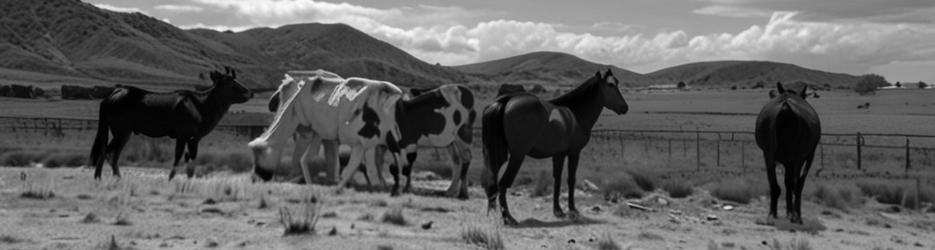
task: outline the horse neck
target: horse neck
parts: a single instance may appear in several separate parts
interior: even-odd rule
[[[593,127],[600,115],[603,108],[602,97],[600,91],[600,87],[597,80],[591,80],[579,86],[570,92],[556,98],[551,101],[555,105],[568,107],[572,112],[580,124],[588,131]]]
[[[203,120],[201,126],[201,131],[204,133],[211,131],[219,122],[223,116],[227,113],[232,103],[225,98],[219,96],[215,88],[214,88],[202,93],[198,93],[199,104],[198,108]]]

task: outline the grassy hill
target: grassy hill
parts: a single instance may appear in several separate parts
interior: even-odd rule
[[[626,86],[643,86],[651,84],[654,80],[637,73],[611,65],[602,65],[582,59],[573,55],[557,52],[534,52],[526,54],[484,62],[453,67],[457,69],[472,74],[488,81],[496,83],[529,84],[554,84],[575,85],[592,76],[596,71],[611,68],[615,76]]]
[[[645,75],[666,83],[673,84],[680,82],[684,82],[689,86],[705,87],[720,86],[742,86],[751,87],[760,82],[768,86],[778,81],[784,83],[801,81],[821,86],[826,84],[832,88],[850,86],[859,80],[858,76],[814,70],[791,64],[765,61],[713,61],[684,64],[656,71]]]
[[[182,30],[172,25],[139,13],[121,13],[100,9],[90,4],[69,0],[36,0],[32,1],[6,1],[0,11],[0,68],[16,74],[6,74],[0,77],[7,82],[68,82],[83,83],[96,82],[125,83],[155,86],[197,85],[206,83],[198,78],[198,74],[222,65],[232,66],[242,71],[239,75],[246,84],[259,89],[273,88],[286,70],[324,68],[346,76],[360,76],[390,81],[405,86],[425,86],[468,81],[463,73],[447,68],[428,64],[386,43],[373,38],[344,24],[301,24],[284,26],[276,29],[262,28],[233,33],[204,30]]]

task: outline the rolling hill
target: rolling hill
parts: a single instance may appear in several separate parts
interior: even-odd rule
[[[278,84],[282,73],[287,70],[324,68],[346,76],[359,76],[391,81],[404,86],[430,86],[451,82],[467,82],[465,74],[448,68],[428,64],[387,43],[380,41],[344,24],[305,24],[289,25],[277,28],[260,28],[234,33],[209,30],[183,30],[154,18],[138,13],[121,13],[100,9],[90,4],[69,0],[36,0],[32,1],[5,1],[0,11],[0,64],[5,80],[30,82],[125,83],[162,87],[180,85],[203,85],[204,81],[198,79],[198,74],[227,64],[242,71],[239,75],[244,83],[259,89],[270,89]]]
[[[468,73],[490,82],[499,83],[526,84],[559,84],[572,85],[577,84],[591,76],[598,70],[605,70],[609,67],[617,78],[621,81],[624,86],[644,86],[652,84],[654,80],[643,75],[611,65],[603,65],[585,60],[573,55],[557,52],[534,52],[506,58],[466,65],[454,66],[455,69]]]
[[[741,86],[752,87],[758,83],[771,84],[778,81],[785,83],[801,81],[821,86],[826,84],[833,88],[845,86],[849,87],[859,80],[858,76],[837,73],[833,73],[810,69],[791,64],[766,61],[710,61],[685,64],[656,71],[645,75],[659,81],[672,84],[684,82],[689,86],[703,87],[724,86]]]

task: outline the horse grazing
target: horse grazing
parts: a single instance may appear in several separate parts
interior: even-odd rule
[[[397,106],[397,120],[401,135],[398,145],[406,152],[407,164],[403,166],[402,173],[407,179],[403,192],[408,192],[411,187],[411,167],[417,156],[417,146],[440,147],[448,147],[451,156],[453,173],[452,182],[446,193],[449,197],[468,198],[466,178],[468,168],[472,157],[470,147],[473,137],[473,125],[477,113],[473,110],[474,100],[474,95],[469,89],[461,85],[448,84],[427,91],[412,89],[414,97],[408,100],[400,100]],[[394,164],[389,167],[395,182],[390,195],[399,195],[399,168]]]
[[[232,104],[247,102],[254,94],[236,80],[236,71],[226,67],[226,73],[213,71],[209,74],[213,84],[208,89],[200,91],[181,90],[165,93],[153,92],[130,86],[118,85],[111,94],[102,100],[99,110],[99,122],[97,134],[90,155],[90,163],[95,165],[94,179],[100,179],[104,160],[109,153],[112,157],[110,163],[114,175],[119,177],[118,160],[122,150],[130,138],[131,133],[142,134],[151,137],[168,137],[176,139],[174,162],[169,177],[170,181],[175,175],[177,167],[187,145],[188,149],[184,161],[191,162],[197,155],[197,143],[205,136],[212,131]],[[187,176],[192,177],[195,171],[190,164],[187,168]],[[108,134],[113,134],[114,138],[108,143]]]
[[[782,84],[777,84],[777,93],[770,93],[770,100],[759,113],[756,124],[755,133],[757,145],[763,150],[770,190],[770,205],[769,216],[774,220],[777,216],[777,201],[781,193],[776,176],[776,162],[781,163],[785,167],[786,207],[787,215],[792,223],[802,224],[801,211],[801,195],[807,175],[813,161],[815,149],[819,142],[821,135],[821,129],[819,117],[815,111],[806,100],[806,86],[800,91],[784,89]]]
[[[272,170],[278,166],[283,147],[290,136],[297,133],[308,138],[306,150],[297,149],[296,154],[303,154],[308,151],[317,153],[322,142],[340,142],[351,147],[351,156],[347,166],[360,166],[365,153],[367,158],[366,164],[369,169],[376,169],[381,163],[380,146],[386,146],[393,153],[394,159],[400,160],[400,150],[396,143],[401,136],[396,123],[396,102],[402,98],[402,91],[392,83],[353,77],[344,79],[324,70],[315,71],[292,72],[286,73],[279,90],[280,101],[276,107],[276,115],[266,132],[248,144],[254,154],[254,174],[261,179],[267,181],[272,178]],[[358,168],[353,167],[342,170],[339,188],[343,187]],[[327,166],[337,172],[338,167],[336,161]],[[337,159],[335,150],[325,159]],[[372,173],[377,176],[382,180],[382,175]]]
[[[553,213],[561,219],[565,214],[559,204],[559,197],[562,169],[566,156],[568,160],[568,207],[571,218],[579,215],[574,203],[574,189],[580,152],[589,141],[591,131],[604,106],[618,114],[625,114],[629,108],[618,88],[619,82],[608,69],[602,76],[600,71],[570,92],[551,100],[545,101],[526,93],[515,93],[499,97],[484,109],[482,120],[482,137],[487,169],[492,178],[484,177],[489,210],[496,209],[495,199],[499,198],[499,203],[504,224],[512,225],[518,223],[509,212],[506,199],[508,189],[511,185],[526,155],[537,159],[552,157],[554,182],[553,197]],[[501,165],[507,161],[507,168],[499,179],[497,178]]]

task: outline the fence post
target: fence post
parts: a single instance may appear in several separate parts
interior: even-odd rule
[[[910,138],[906,137],[905,150],[905,174],[908,179],[909,174],[910,164],[910,150],[909,139]],[[918,197],[915,198],[917,198],[916,201],[918,201]]]
[[[671,163],[672,153],[672,139],[670,138],[668,138],[668,162]]]
[[[700,171],[700,131],[696,129],[696,170],[699,171]]]
[[[717,149],[716,158],[716,164],[719,168],[721,166],[720,163],[720,149],[721,135],[722,134],[718,133],[718,138],[716,144],[716,151]]]
[[[742,171],[745,175],[746,172],[745,159],[745,143],[742,141],[740,141],[741,149],[741,165]]]
[[[857,169],[860,170],[862,169],[861,158],[862,149],[861,148],[862,140],[862,136],[860,132],[858,132],[856,136],[857,157]]]

